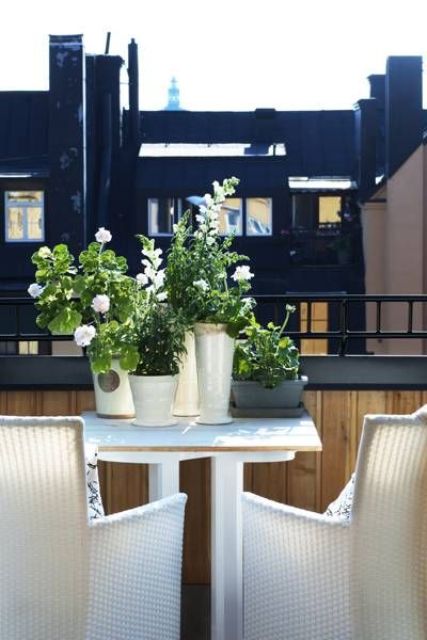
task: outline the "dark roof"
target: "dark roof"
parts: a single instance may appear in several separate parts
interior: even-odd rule
[[[314,175],[347,176],[355,174],[354,159],[355,155],[354,136],[353,111],[289,111],[260,110],[253,112],[193,112],[147,111],[141,112],[142,142],[185,142],[189,143],[240,142],[284,142],[286,147],[289,175]]]
[[[25,173],[30,172],[37,174],[45,172],[47,164],[48,144],[48,92],[26,91],[1,91],[0,96],[0,172],[5,173],[21,172]]]

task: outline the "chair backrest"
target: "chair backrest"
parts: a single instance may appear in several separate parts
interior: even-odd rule
[[[352,557],[352,572],[354,591],[356,639],[360,640],[369,638],[393,640],[424,640],[427,636],[427,460],[427,405],[414,414],[405,416],[380,415],[366,416],[357,464],[352,517],[353,552]]]
[[[0,637],[9,640],[75,640],[83,637],[86,613],[88,574],[88,531],[82,430],[83,422],[78,418],[40,418],[0,417]]]

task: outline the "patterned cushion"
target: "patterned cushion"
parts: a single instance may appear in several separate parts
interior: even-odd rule
[[[354,487],[354,473],[347,484],[339,495],[336,500],[330,503],[325,513],[326,516],[338,517],[344,520],[350,519],[352,507]]]
[[[104,511],[99,486],[97,462],[97,458],[98,454],[96,446],[90,445],[86,445],[85,450],[86,472],[86,476],[88,500],[88,514],[90,520],[104,516]]]

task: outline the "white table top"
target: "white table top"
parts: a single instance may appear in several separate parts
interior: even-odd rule
[[[193,418],[181,419],[176,426],[150,428],[133,425],[131,420],[118,420],[98,418],[95,413],[82,413],[85,424],[85,440],[98,446],[99,451],[133,451],[177,452],[192,451],[196,452],[271,451],[322,451],[322,445],[314,423],[310,415],[306,413],[296,418],[235,418],[232,423],[224,425],[198,425]]]

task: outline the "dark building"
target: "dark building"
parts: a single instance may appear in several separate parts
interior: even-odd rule
[[[115,250],[127,254],[133,272],[139,270],[139,247],[133,236],[141,232],[157,237],[159,246],[167,248],[173,224],[185,209],[196,206],[202,195],[211,190],[211,183],[233,175],[241,179],[236,195],[221,213],[221,229],[236,233],[236,249],[250,256],[256,275],[255,292],[271,294],[293,292],[364,292],[364,268],[358,203],[373,189],[380,175],[390,171],[419,144],[419,130],[426,118],[409,97],[421,89],[420,58],[389,58],[386,76],[371,76],[371,98],[359,102],[353,110],[281,112],[271,109],[258,109],[253,112],[194,112],[182,110],[140,111],[138,101],[138,56],[135,41],[130,42],[127,61],[129,107],[123,110],[120,99],[120,77],[124,61],[116,55],[84,55],[82,35],[50,37],[50,89],[45,92],[0,92],[0,180],[3,228],[1,233],[0,290],[23,292],[34,278],[30,255],[42,244],[68,243],[76,254],[90,241],[99,225],[112,229]],[[407,115],[404,141],[398,130],[403,110]]]

